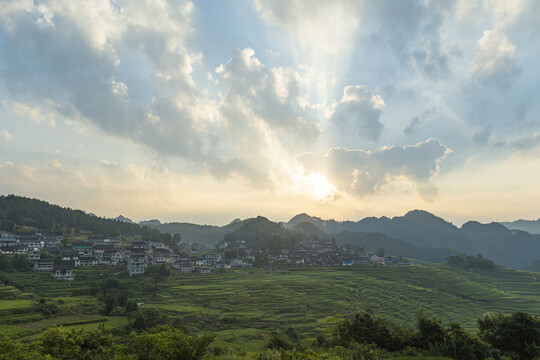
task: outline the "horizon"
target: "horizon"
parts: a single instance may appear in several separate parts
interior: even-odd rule
[[[92,215],[113,220],[121,216],[138,224],[142,222],[158,221],[162,224],[179,223],[189,223],[199,225],[217,226],[220,227],[228,225],[237,220],[243,221],[255,218],[261,216],[266,218],[271,221],[278,223],[287,223],[295,217],[300,215],[304,215],[324,221],[328,221],[347,222],[345,221],[357,222],[370,217],[380,218],[385,217],[392,219],[396,217],[403,217],[409,213],[415,211],[419,211],[426,212],[447,222],[459,228],[468,222],[478,222],[482,224],[497,223],[508,223],[520,221],[539,221],[540,218],[535,219],[495,220],[481,221],[474,219],[467,219],[461,222],[456,222],[446,218],[436,213],[433,213],[424,209],[411,209],[403,213],[390,216],[384,214],[379,216],[371,215],[356,219],[339,219],[330,217],[326,218],[305,212],[300,212],[286,218],[273,218],[260,214],[254,214],[244,217],[233,217],[230,221],[223,223],[209,223],[195,219],[194,220],[184,219],[162,219],[155,217],[143,218],[141,219],[133,218],[125,214],[120,214],[113,216],[107,216],[80,208],[76,208],[53,203],[46,200],[31,198],[40,201],[45,201],[52,205],[56,205],[74,210],[79,210]],[[9,194],[0,194],[0,196],[13,196],[25,197],[21,195]]]
[[[540,2],[499,0],[434,2],[415,0],[399,2],[227,0],[214,3],[199,1],[125,3],[105,0],[75,4],[66,0],[27,2],[11,0],[0,12],[0,193],[26,196],[110,218],[122,215],[136,221],[152,218],[165,222],[176,221],[224,225],[236,218],[247,218],[257,214],[278,221],[304,212],[320,218],[357,221],[365,217],[398,216],[419,208],[460,226],[467,221],[502,222],[539,218],[540,189],[537,180],[540,176],[540,103],[533,97],[540,92],[539,46],[536,39],[540,33]]]

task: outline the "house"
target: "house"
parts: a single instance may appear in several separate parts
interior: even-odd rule
[[[53,279],[64,280],[73,281],[75,276],[75,275],[72,271],[72,267],[70,266],[65,266],[59,265],[61,266],[57,266],[51,271],[51,275]]]
[[[369,265],[370,263],[370,258],[368,254],[361,254],[356,262],[357,264],[362,265]]]
[[[96,257],[92,256],[81,256],[76,260],[75,261],[75,267],[92,267],[97,265],[98,264],[98,260]]]
[[[222,260],[222,256],[220,255],[206,255],[204,257],[209,265],[213,265],[221,261]]]
[[[190,273],[194,271],[195,267],[193,262],[185,261],[178,261],[174,263],[172,267],[179,270],[180,272],[185,273]]]
[[[96,245],[93,245],[93,255],[99,258],[106,250],[111,250],[115,247],[111,244],[100,244]]]
[[[152,263],[172,263],[178,260],[179,256],[178,255],[173,253],[169,250],[164,248],[160,248],[155,250],[155,251],[152,255],[152,260],[151,258]]]
[[[28,255],[28,260],[33,263],[41,258],[41,255],[39,251],[29,251],[27,255]]]
[[[49,259],[39,259],[34,262],[34,266],[33,269],[34,271],[43,272],[49,272],[53,270],[54,265],[53,260]]]
[[[19,237],[19,243],[23,245],[28,247],[30,249],[42,249],[46,246],[44,246],[44,241],[41,240],[41,239],[34,236],[29,236],[31,237]]]
[[[149,248],[149,247],[146,241],[136,240],[132,242],[131,245],[132,250],[137,250],[141,251],[148,252]]]
[[[18,245],[19,243],[19,241],[11,236],[10,234],[2,234],[2,236],[0,239],[0,247],[13,247]]]
[[[194,271],[194,272],[204,274],[210,273],[211,272],[211,268],[207,266],[195,266]]]
[[[78,259],[79,257],[79,253],[74,251],[66,250],[68,251],[62,251],[60,255],[63,262],[64,261],[73,261]]]
[[[78,253],[79,255],[88,256],[92,256],[93,254],[93,243],[90,241],[84,241],[80,242],[73,242],[73,251]]]
[[[354,262],[353,260],[343,260],[342,262],[342,266],[352,266]]]
[[[376,255],[372,255],[370,258],[371,265],[385,265],[385,259]]]
[[[125,261],[126,257],[125,253],[123,251],[116,249],[108,249],[101,255],[101,259],[98,258],[101,264],[111,265],[116,266]]]
[[[127,269],[130,276],[137,274],[141,274],[144,273],[147,265],[146,255],[144,254],[131,254],[127,262]]]

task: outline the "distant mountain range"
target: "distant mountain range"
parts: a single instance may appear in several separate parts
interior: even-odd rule
[[[367,251],[375,252],[381,247],[391,254],[434,262],[444,261],[447,257],[463,252],[474,255],[479,253],[501,265],[519,269],[524,269],[540,258],[540,234],[540,221],[529,221],[521,220],[514,222],[481,224],[475,221],[470,221],[458,227],[426,211],[420,210],[413,210],[404,215],[391,218],[385,217],[368,217],[358,221],[346,221],[326,220],[303,213],[295,216],[283,225],[285,228],[298,230],[310,235],[315,235],[321,238],[335,238],[338,242],[362,247]],[[139,223],[169,234],[179,233],[184,241],[212,245],[216,244],[223,240],[226,234],[235,231],[249,219],[242,221],[238,219],[225,226],[200,225],[188,223],[162,223],[157,220],[144,221]]]
[[[475,221],[468,222],[458,227],[428,212],[420,210],[413,210],[404,215],[392,218],[384,217],[370,217],[357,221],[347,221],[325,220],[305,214],[295,215],[288,223],[279,224],[259,219],[258,223],[267,228],[279,229],[274,224],[320,238],[335,238],[338,242],[362,247],[367,251],[375,251],[381,247],[391,254],[435,262],[443,261],[446,257],[462,252],[474,255],[479,253],[501,265],[518,269],[532,268],[536,269],[540,267],[540,235],[531,233],[540,232],[535,226],[540,226],[540,220],[482,224]],[[63,228],[89,230],[98,235],[108,236],[131,235],[141,235],[152,238],[157,229],[161,233],[180,234],[183,241],[191,243],[196,242],[207,245],[214,245],[224,240],[227,234],[234,232],[247,222],[254,219],[241,220],[237,219],[225,226],[200,225],[176,222],[163,224],[158,220],[143,221],[138,224],[121,215],[114,219],[107,219],[88,214],[83,211],[64,208],[38,200],[11,195],[0,195],[0,230],[11,231],[18,226],[28,226],[43,229],[54,229],[61,232]],[[258,230],[250,229],[251,234],[263,234]]]
[[[501,224],[508,228],[512,230],[515,229],[526,231],[532,234],[540,234],[540,219],[536,220],[520,220],[522,219],[512,222],[501,222]]]
[[[520,230],[510,230],[506,227],[498,223],[483,224],[473,221],[467,222],[460,228],[428,212],[420,210],[413,210],[401,217],[390,218],[386,217],[377,218],[369,217],[356,222],[346,221],[325,220],[305,214],[294,216],[285,226],[292,227],[304,222],[310,222],[326,233],[339,239],[344,237],[343,232],[358,233],[380,233],[389,238],[397,240],[423,248],[446,249],[450,252],[461,251],[471,254],[480,253],[498,264],[519,269],[523,269],[536,260],[540,258],[540,235],[536,235]],[[351,243],[351,234],[346,236]],[[357,241],[362,243],[362,239]]]

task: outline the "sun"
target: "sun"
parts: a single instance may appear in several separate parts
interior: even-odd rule
[[[296,176],[294,179],[295,187],[301,192],[306,194],[310,197],[317,202],[324,204],[329,203],[335,200],[338,192],[337,188],[330,183],[325,176],[319,173],[310,173],[307,175]]]

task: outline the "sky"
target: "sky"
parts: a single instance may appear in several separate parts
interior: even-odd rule
[[[535,0],[379,0],[248,0],[192,1],[140,0],[136,1],[0,0],[0,193],[26,196],[108,217],[126,216],[134,220],[154,219],[224,225],[234,219],[262,215],[274,220],[286,220],[299,213],[341,220],[358,220],[367,216],[399,216],[413,209],[425,209],[458,225],[470,219],[485,222],[540,218],[540,66],[540,2]]]

